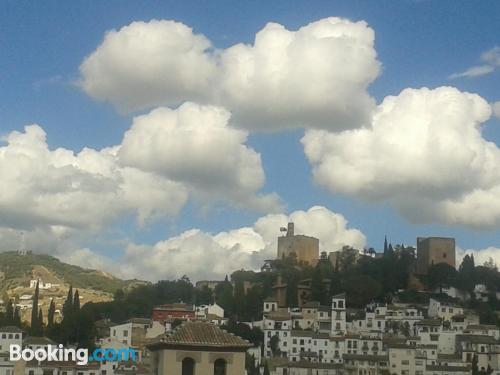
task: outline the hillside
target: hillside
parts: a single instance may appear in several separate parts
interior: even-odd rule
[[[113,293],[118,289],[127,289],[146,283],[139,280],[122,280],[104,272],[90,269],[85,269],[81,267],[64,263],[54,257],[48,255],[34,254],[20,255],[16,252],[2,252],[0,255],[0,292],[4,292],[18,287],[24,287],[29,286],[29,281],[35,278],[39,278],[46,282],[56,283],[62,285],[71,285],[75,288],[79,288],[105,292],[109,293]]]

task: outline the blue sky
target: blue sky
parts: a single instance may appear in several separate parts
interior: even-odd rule
[[[98,150],[119,144],[135,116],[148,113],[153,107],[125,113],[119,111],[110,103],[97,100],[76,84],[82,78],[79,68],[83,61],[98,48],[108,30],[118,30],[134,21],[173,20],[190,26],[196,34],[202,34],[218,49],[225,49],[237,43],[253,44],[256,33],[269,22],[276,22],[291,30],[331,16],[346,18],[352,21],[364,20],[375,33],[375,49],[382,68],[367,90],[379,105],[387,95],[397,95],[406,88],[453,86],[459,90],[477,93],[489,103],[500,101],[500,66],[488,74],[472,77],[448,78],[453,74],[481,64],[481,55],[500,44],[500,3],[496,1],[391,1],[212,1],[141,1],[72,2],[52,1],[39,2],[19,1],[4,1],[0,3],[0,135],[5,136],[15,130],[22,131],[25,125],[35,123],[44,128],[50,150],[60,147],[76,152],[86,147]],[[499,245],[500,235],[498,222],[477,226],[427,217],[423,223],[416,223],[395,209],[395,205],[386,199],[365,199],[359,195],[313,179],[313,167],[301,144],[304,128],[268,132],[249,131],[246,145],[260,154],[266,181],[258,193],[277,193],[289,213],[319,205],[344,216],[349,222],[349,227],[359,229],[367,238],[367,245],[380,249],[385,234],[394,243],[413,244],[418,235],[455,236],[461,248],[481,249]],[[213,234],[252,225],[264,212],[256,212],[248,207],[235,208],[230,204],[216,204],[207,210],[202,209],[193,199],[189,199],[178,215],[167,215],[142,226],[137,225],[131,214],[120,214],[97,231],[70,232],[72,247],[89,249],[118,260],[127,241],[137,244],[151,245],[195,227]],[[500,120],[493,116],[482,125],[484,139],[500,145]],[[29,230],[21,226],[5,225],[10,231]]]

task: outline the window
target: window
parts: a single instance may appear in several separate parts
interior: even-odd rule
[[[226,375],[226,361],[223,359],[217,359],[214,363],[214,375]]]
[[[187,357],[183,359],[182,364],[182,375],[194,375],[195,365],[195,361],[191,358],[189,357]]]
[[[341,310],[343,308],[344,304],[344,303],[341,299],[338,303],[338,306]]]
[[[29,370],[28,374],[29,372],[29,375],[34,375],[34,370]]]
[[[124,330],[123,333],[123,335],[124,337],[128,337],[128,330]]]

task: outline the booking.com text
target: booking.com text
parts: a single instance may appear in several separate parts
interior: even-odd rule
[[[124,349],[102,348],[96,348],[89,356],[89,350],[84,348],[64,348],[62,344],[57,345],[49,345],[45,347],[35,349],[27,348],[23,348],[19,345],[10,345],[10,361],[16,361],[23,360],[28,362],[33,360],[40,361],[60,362],[65,361],[75,361],[77,365],[86,365],[90,362],[95,361],[99,362],[106,361],[137,361],[137,354],[135,350],[131,348]]]

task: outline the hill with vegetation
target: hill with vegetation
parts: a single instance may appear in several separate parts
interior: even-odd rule
[[[31,279],[36,278],[41,278],[45,282],[57,283],[71,285],[75,288],[80,288],[91,289],[104,292],[113,293],[117,290],[129,290],[136,286],[145,284],[147,282],[136,280],[122,280],[112,275],[98,270],[88,269],[62,262],[53,256],[29,253],[25,255],[21,255],[17,252],[2,252],[0,255],[0,293],[21,286],[28,286]]]

